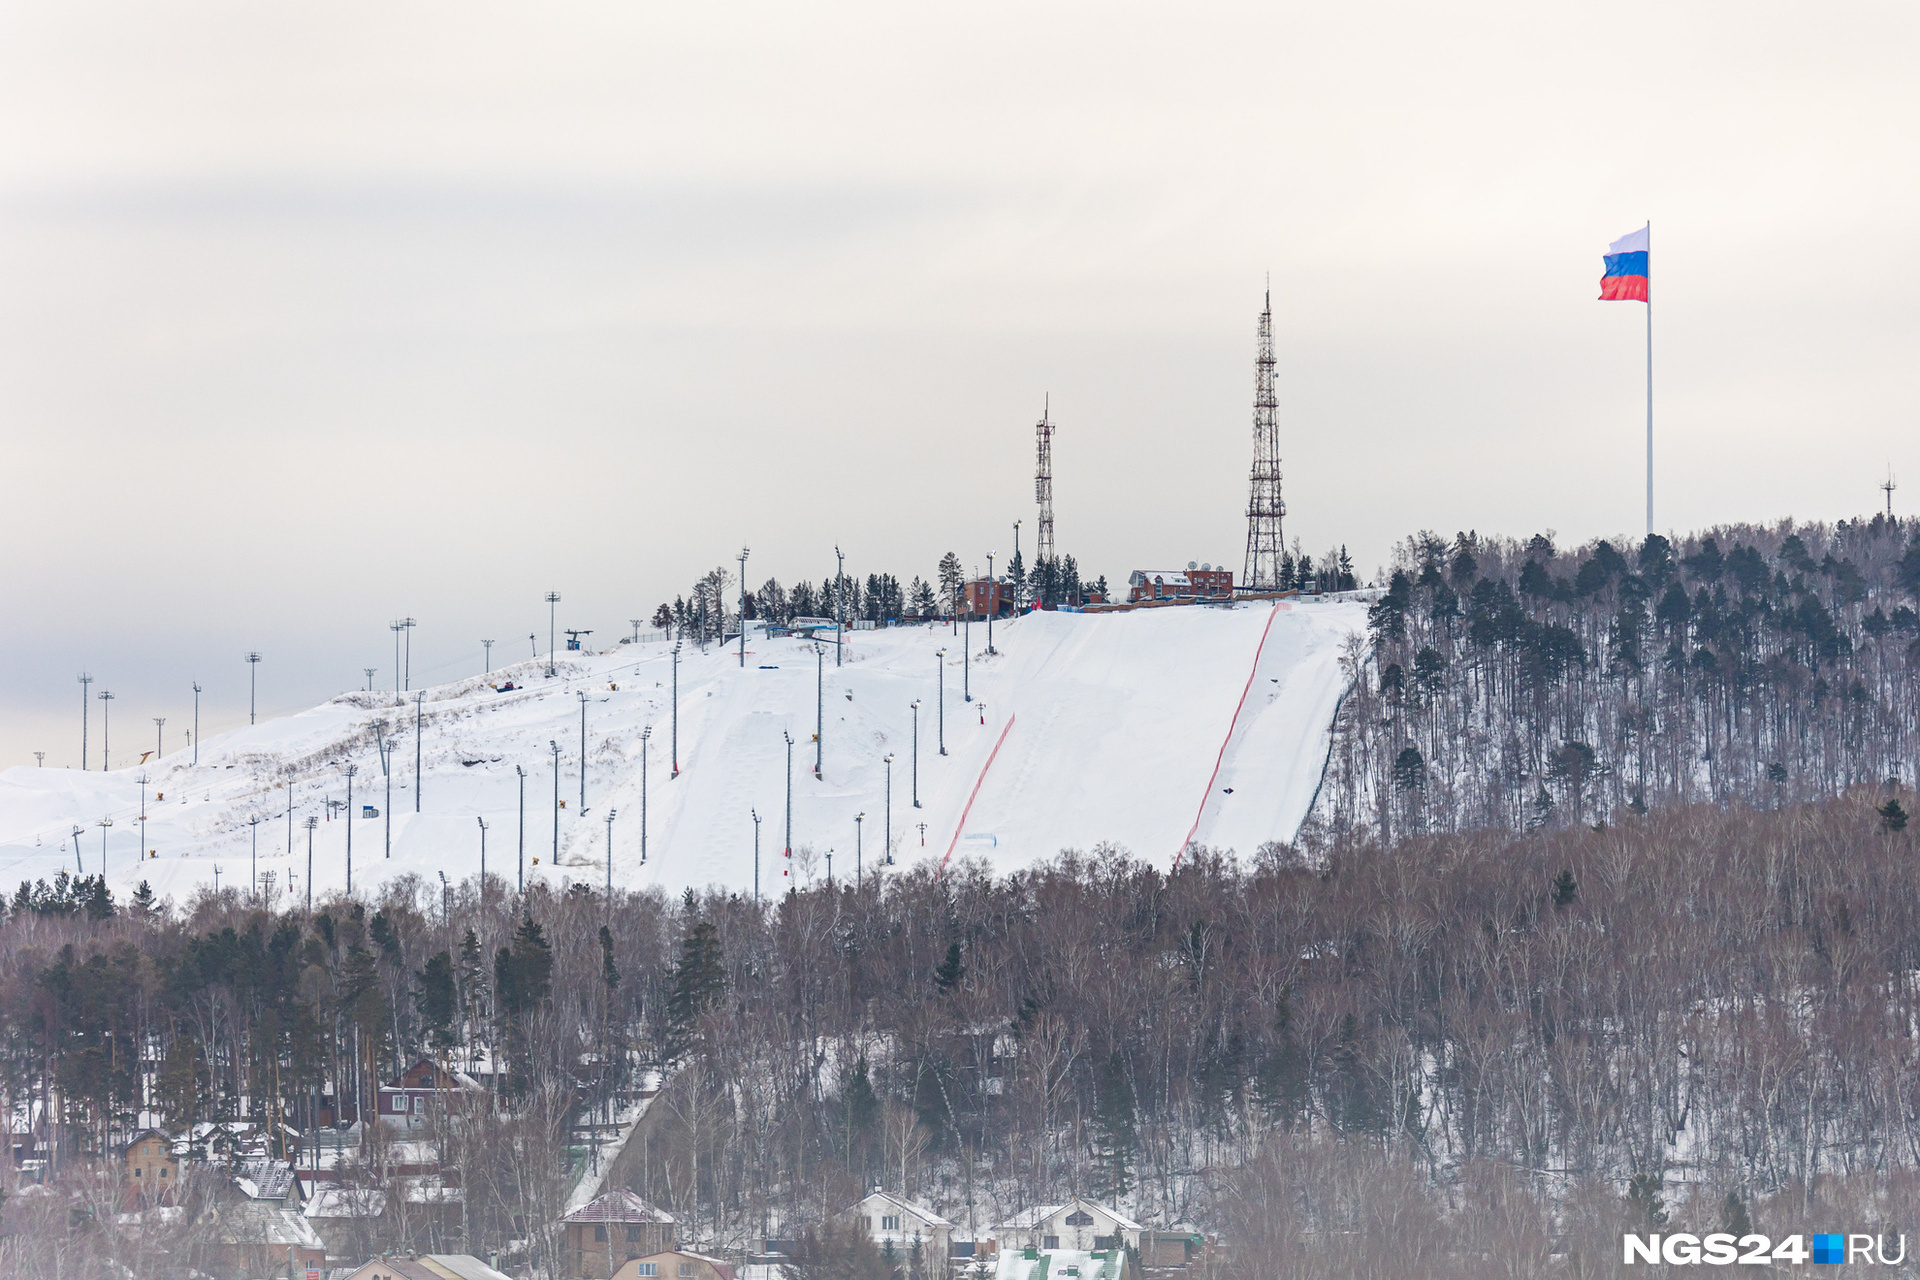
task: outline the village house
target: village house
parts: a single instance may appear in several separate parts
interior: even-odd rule
[[[425,1254],[405,1257],[381,1255],[350,1271],[338,1270],[334,1273],[337,1280],[512,1280],[508,1276],[472,1255],[460,1254]]]
[[[483,1102],[489,1097],[486,1087],[465,1072],[445,1071],[430,1058],[420,1058],[379,1089],[376,1105],[377,1115],[383,1124],[404,1129],[424,1126],[436,1115],[455,1114],[476,1103]]]
[[[321,1267],[326,1263],[325,1245],[298,1210],[280,1201],[256,1200],[238,1197],[216,1203],[209,1211],[210,1258],[220,1270],[250,1276],[284,1274],[290,1262],[299,1267]]]
[[[945,1259],[950,1255],[954,1227],[951,1222],[932,1210],[877,1189],[836,1216],[837,1225],[856,1228],[868,1236],[884,1253],[890,1245],[898,1258],[906,1259],[917,1239],[926,1259]]]
[[[1029,1249],[1002,1249],[997,1257],[993,1280],[1137,1280],[1129,1270],[1127,1255],[1123,1248],[1098,1251]]]
[[[385,1191],[367,1187],[325,1186],[315,1191],[301,1211],[309,1227],[323,1243],[327,1256],[332,1259],[348,1259],[365,1254],[388,1234],[388,1197]]]
[[[683,1250],[672,1250],[629,1260],[614,1273],[613,1280],[735,1280],[736,1268],[725,1260]]]
[[[1091,1201],[1076,1197],[1063,1204],[1034,1207],[992,1228],[994,1237],[1001,1251],[1030,1249],[1053,1250],[1107,1251],[1119,1247],[1139,1249],[1142,1226],[1114,1210]]]
[[[1143,1269],[1151,1271],[1162,1270],[1182,1270],[1192,1265],[1205,1250],[1205,1237],[1188,1226],[1177,1224],[1170,1230],[1145,1230],[1141,1232],[1138,1250]]]
[[[126,1176],[131,1190],[140,1199],[149,1203],[171,1203],[180,1175],[180,1162],[173,1148],[173,1139],[156,1129],[145,1129],[127,1143],[125,1151]]]
[[[605,1278],[626,1261],[675,1251],[679,1245],[674,1217],[648,1204],[632,1191],[621,1189],[608,1192],[560,1219],[565,1233],[562,1268],[565,1277]]]

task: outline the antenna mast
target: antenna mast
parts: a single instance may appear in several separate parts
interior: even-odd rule
[[[1036,565],[1048,562],[1056,556],[1054,530],[1051,448],[1051,441],[1055,427],[1050,421],[1050,396],[1043,403],[1043,417],[1036,425],[1037,445],[1036,498],[1039,508]]]
[[[1280,580],[1284,542],[1282,528],[1285,506],[1281,490],[1275,384],[1275,364],[1270,288],[1259,320],[1253,424],[1254,450],[1248,518],[1248,536],[1242,585],[1250,591],[1277,591],[1285,586]]]
[[[1886,513],[1888,521],[1892,521],[1892,495],[1897,486],[1893,473],[1889,467],[1887,478],[1880,487],[1886,493]]]

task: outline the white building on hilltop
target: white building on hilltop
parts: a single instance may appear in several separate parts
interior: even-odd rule
[[[1063,1204],[1034,1207],[993,1227],[995,1243],[1002,1252],[1032,1249],[1104,1252],[1117,1247],[1139,1249],[1142,1225],[1103,1205],[1077,1197]]]

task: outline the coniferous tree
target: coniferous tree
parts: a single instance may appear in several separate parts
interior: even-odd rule
[[[959,985],[964,975],[965,971],[960,944],[954,941],[949,946],[945,959],[937,968],[935,973],[936,987],[943,994],[951,994]]]
[[[674,983],[667,1010],[670,1054],[676,1058],[698,1044],[700,1019],[718,1002],[725,989],[726,979],[718,933],[712,922],[702,920],[692,923],[683,939],[680,959],[674,970]]]
[[[443,950],[432,956],[417,976],[418,985],[415,994],[415,1007],[428,1041],[437,1051],[444,1053],[457,1042],[455,1023],[458,1006],[452,956]]]
[[[1098,1183],[1097,1193],[1114,1200],[1124,1196],[1131,1187],[1131,1169],[1137,1144],[1134,1091],[1122,1056],[1115,1051],[1096,1069],[1093,1120]]]

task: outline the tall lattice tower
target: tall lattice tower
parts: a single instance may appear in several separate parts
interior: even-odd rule
[[[1253,421],[1254,457],[1251,472],[1251,491],[1248,509],[1248,533],[1242,587],[1249,590],[1273,591],[1285,588],[1280,579],[1284,544],[1282,526],[1285,513],[1279,459],[1275,367],[1270,290],[1259,320]]]
[[[1054,530],[1051,446],[1052,437],[1055,427],[1050,421],[1050,398],[1043,405],[1043,416],[1036,426],[1037,443],[1036,498],[1039,508],[1036,565],[1052,559],[1056,556]]]

